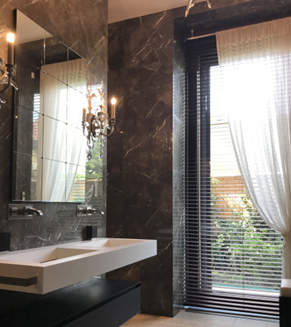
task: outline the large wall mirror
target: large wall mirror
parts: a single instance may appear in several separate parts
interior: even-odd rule
[[[81,203],[86,202],[86,193],[90,190],[101,187],[96,184],[102,177],[102,162],[98,154],[94,154],[92,161],[87,162],[86,149],[86,139],[83,135],[81,123],[83,108],[87,106],[86,101],[87,79],[87,62],[73,51],[19,11],[16,12],[16,36],[15,49],[16,79],[19,89],[14,95],[14,116],[13,173],[12,200],[23,201],[68,202]]]

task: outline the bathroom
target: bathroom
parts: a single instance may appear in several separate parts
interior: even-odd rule
[[[21,82],[21,72],[28,71],[30,80],[38,80],[39,68],[30,63],[32,50],[27,52],[29,57],[18,62],[17,33],[25,33],[25,28],[16,28],[15,62],[16,68],[15,80],[18,84],[18,91],[11,86],[7,92],[0,94],[0,98],[7,101],[1,104],[0,115],[0,233],[10,234],[9,255],[14,252],[82,242],[88,233],[94,238],[154,240],[156,247],[142,259],[137,256],[136,260],[105,269],[74,279],[63,287],[55,286],[54,290],[43,295],[1,288],[0,303],[3,308],[0,315],[0,326],[46,326],[42,320],[45,315],[41,302],[52,304],[52,309],[46,306],[44,311],[55,312],[56,306],[50,299],[78,287],[81,293],[96,280],[88,277],[101,276],[100,280],[109,280],[133,283],[128,294],[128,306],[132,310],[120,309],[128,315],[123,316],[118,310],[124,300],[117,304],[116,315],[121,318],[116,322],[108,322],[108,326],[190,326],[279,326],[279,302],[277,297],[275,314],[264,314],[242,306],[242,310],[219,310],[220,303],[203,306],[185,299],[185,284],[187,273],[185,242],[185,213],[186,209],[185,190],[187,186],[186,142],[187,134],[185,129],[187,97],[185,89],[185,41],[192,38],[199,41],[201,36],[211,36],[217,32],[284,18],[291,16],[291,0],[224,0],[198,1],[185,18],[185,10],[189,1],[181,0],[161,1],[95,0],[37,0],[14,0],[8,1],[0,0],[2,13],[0,41],[0,56],[6,62],[8,55],[7,33],[15,30],[16,10],[43,30],[43,41],[53,37],[67,47],[66,52],[70,59],[83,60],[81,72],[86,76],[85,88],[82,92],[84,105],[77,108],[81,118],[77,122],[83,135],[82,117],[83,107],[88,107],[87,84],[104,107],[105,112],[112,114],[111,98],[116,98],[116,117],[112,135],[102,138],[102,146],[98,140],[91,152],[92,159],[87,158],[90,151],[84,135],[79,137],[85,145],[81,154],[86,176],[78,182],[84,185],[81,201],[70,198],[65,190],[60,197],[51,198],[46,196],[39,197],[28,189],[19,191],[18,186],[26,188],[29,183],[25,178],[31,179],[31,166],[27,172],[27,162],[22,157],[24,151],[17,151],[29,138],[24,124],[22,134],[17,137],[16,120],[20,118],[19,110],[29,111],[38,101],[29,94],[28,83]],[[48,138],[47,145],[62,144],[61,139],[65,136],[67,149],[71,138],[76,147],[74,132],[69,133],[56,128],[57,139]],[[49,46],[39,47],[35,54],[43,66],[55,65],[48,60]],[[33,305],[38,302],[40,321],[29,322],[28,312],[35,312]],[[7,323],[18,310],[23,314],[23,324]],[[92,318],[84,318],[83,326],[107,326],[107,322],[92,322]],[[27,218],[27,213],[22,212],[24,205],[40,211],[41,215],[34,214]],[[71,317],[66,323],[54,322],[49,326],[79,326]],[[68,100],[65,111],[68,120],[75,119],[73,115]],[[69,161],[65,159],[46,158],[52,161],[62,161],[66,168]],[[43,75],[62,79],[47,71]],[[59,81],[70,88],[71,81]],[[114,304],[109,304],[109,311],[114,312]],[[41,186],[43,195],[46,189],[43,181]],[[67,99],[76,99],[67,92]],[[18,115],[14,109],[18,100]],[[45,155],[35,155],[45,161]],[[82,169],[75,174],[84,175]],[[88,286],[82,279],[90,280]],[[44,116],[34,109],[39,117]]]

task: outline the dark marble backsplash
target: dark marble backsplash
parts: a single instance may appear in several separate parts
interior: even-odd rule
[[[88,81],[91,86],[103,81],[105,92],[107,88],[107,50],[108,46],[107,29],[107,22],[108,0],[52,0],[48,1],[44,0],[0,0],[1,17],[0,30],[0,56],[6,58],[7,45],[6,40],[6,34],[13,27],[13,10],[18,9],[31,19],[69,47],[74,51],[87,60]],[[11,182],[10,178],[11,160],[11,137],[12,133],[11,124],[11,105],[10,94],[6,93],[8,101],[0,110],[0,232],[10,232],[12,237],[11,249],[15,250],[49,245],[80,240],[83,227],[87,225],[98,225],[98,236],[105,236],[106,223],[105,216],[95,215],[84,217],[76,217],[75,210],[75,204],[65,203],[38,203],[34,205],[44,213],[43,217],[35,217],[31,220],[23,221],[8,221],[8,204],[10,200],[10,192]],[[89,204],[105,210],[106,206],[106,178],[98,187],[98,192],[94,192],[94,184],[88,185],[86,190]],[[103,163],[104,167],[103,172],[106,177],[106,152]]]

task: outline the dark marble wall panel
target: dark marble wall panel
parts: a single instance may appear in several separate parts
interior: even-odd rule
[[[234,26],[235,21],[237,26],[290,15],[290,0],[212,0],[213,10],[208,10],[206,2],[197,4],[191,11],[191,15],[187,19],[183,18],[185,7],[115,23],[109,26],[109,94],[117,96],[120,100],[117,110],[117,126],[115,135],[108,141],[108,195],[107,236],[114,237],[153,238],[158,240],[158,256],[144,262],[110,273],[109,277],[125,279],[141,280],[143,285],[142,310],[146,313],[172,316],[178,311],[183,299],[183,263],[182,258],[184,230],[183,186],[183,150],[181,143],[184,137],[183,122],[185,118],[182,114],[183,108],[183,100],[182,85],[184,76],[182,51],[178,44],[174,44],[174,39],[189,37],[193,25],[195,35],[211,33],[216,30]]]
[[[173,15],[170,11],[110,25],[109,34],[110,49],[109,62],[109,79],[111,83],[109,93],[118,97],[117,118],[118,122],[116,133],[108,142],[108,222],[107,235],[111,237],[124,237],[154,239],[158,239],[158,256],[141,263],[110,274],[109,277],[142,280],[142,311],[148,313],[172,316],[173,289],[172,262],[172,217],[173,213],[172,204],[172,120],[173,28]]]
[[[184,303],[184,270],[185,264],[184,260],[185,228],[185,164],[186,150],[185,146],[186,122],[186,96],[185,91],[186,74],[185,57],[182,43],[174,42],[174,49],[173,82],[173,303],[174,315],[180,311]]]
[[[259,23],[280,18],[286,17],[291,15],[291,11],[290,0],[265,0],[233,1],[233,6],[229,7],[223,6],[224,0],[213,2],[213,8],[217,10],[203,11],[197,8],[197,13],[193,15],[189,15],[187,19],[183,17],[176,20],[175,38],[178,39],[184,40],[192,35],[192,29],[194,36],[208,34],[227,29],[236,28],[236,27]],[[219,8],[217,8],[218,3],[219,1]]]
[[[46,30],[88,61],[88,83],[94,85],[103,81],[105,90],[107,89],[107,22],[108,0],[97,1],[91,0],[14,0],[8,1],[0,0],[1,17],[0,30],[0,56],[6,58],[7,46],[4,35],[13,27],[13,10],[18,9]],[[7,221],[9,197],[11,160],[10,156],[11,150],[11,105],[10,96],[7,92],[8,102],[0,110],[0,215],[0,231],[12,232],[12,250],[43,246],[78,240],[81,240],[81,231],[86,224],[99,225],[99,236],[105,236],[106,221],[104,216],[98,214],[86,217],[75,217],[75,204],[65,203],[38,203],[37,208],[43,211],[44,217],[36,217],[30,221],[17,221],[11,222]],[[100,193],[88,192],[89,202],[106,208],[106,181],[103,180]],[[106,157],[104,163],[104,176],[106,176]]]

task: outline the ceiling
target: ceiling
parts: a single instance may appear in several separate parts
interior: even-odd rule
[[[16,39],[16,43],[19,44],[25,43],[42,39],[50,37],[52,37],[52,35],[47,32],[42,28],[22,13],[21,12],[17,10],[17,28]]]
[[[111,23],[128,19],[158,12],[178,7],[187,6],[189,0],[109,0],[109,23]],[[199,0],[199,2],[202,1],[204,0]]]

